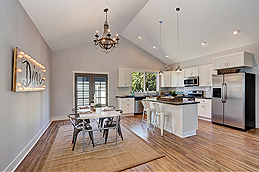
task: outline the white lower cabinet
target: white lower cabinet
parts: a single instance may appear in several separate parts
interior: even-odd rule
[[[117,98],[117,106],[118,108],[116,109],[119,109],[123,111],[123,114],[134,114],[134,106],[135,98]]]
[[[196,98],[196,101],[200,102],[198,105],[198,116],[201,117],[211,119],[211,99],[200,99]]]

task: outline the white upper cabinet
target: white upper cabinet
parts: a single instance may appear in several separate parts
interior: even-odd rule
[[[194,68],[190,68],[184,69],[184,77],[190,77],[199,76],[199,71],[198,67],[192,67]]]
[[[178,78],[179,76],[178,81],[179,79],[178,85],[179,87],[183,87],[184,85],[184,70],[181,71],[183,72],[177,72],[178,74]]]
[[[212,75],[217,75],[217,71],[215,70],[213,70],[213,65],[211,64],[209,65],[199,66],[199,86],[211,86],[212,79]]]
[[[213,68],[218,70],[221,69],[234,68],[249,67],[253,67],[253,54],[243,51],[241,52],[232,54],[224,56],[213,58]]]
[[[117,87],[131,87],[132,83],[132,70],[130,69],[122,68],[118,68],[117,71]]]
[[[226,56],[222,56],[222,57],[213,58],[213,69],[222,69],[226,67]]]
[[[184,72],[183,72],[167,71],[165,72],[164,73],[164,74],[162,78],[164,78],[161,81],[161,87],[183,87],[184,85]]]
[[[171,71],[165,71],[163,77],[164,77],[163,81],[164,79],[164,82],[163,86],[166,87],[171,87]]]
[[[209,69],[208,65],[204,65],[206,66],[200,66],[199,69],[199,75],[200,73],[199,78],[199,86],[209,86],[210,84],[210,76]]]
[[[179,85],[179,81],[178,72],[172,71],[171,72],[170,76],[171,74],[171,87],[177,87]]]

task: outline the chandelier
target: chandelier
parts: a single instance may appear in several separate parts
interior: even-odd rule
[[[106,50],[110,50],[118,44],[120,39],[119,40],[118,34],[116,34],[116,38],[111,38],[111,30],[109,29],[109,25],[107,21],[107,16],[108,8],[105,8],[104,11],[106,14],[106,19],[104,24],[104,28],[103,37],[99,38],[99,31],[97,30],[95,35],[95,39],[93,40],[96,46],[100,45],[99,46],[103,49]]]

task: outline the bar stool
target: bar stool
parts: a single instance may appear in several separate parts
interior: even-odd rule
[[[151,108],[150,109],[150,105],[149,101],[145,100],[141,100],[141,102],[144,108],[143,111],[142,122],[141,126],[143,126],[144,116],[146,112],[147,116],[147,128],[149,128],[151,113],[154,112],[155,114],[155,109]]]
[[[169,118],[169,122],[168,120],[170,127],[172,133],[172,129],[171,116],[169,112],[165,112],[164,107],[164,106],[157,103],[152,104],[154,105],[156,113],[155,114],[155,119],[153,131],[154,131],[154,128],[158,126],[157,123],[157,116],[161,117],[160,118],[160,122],[161,136],[163,136],[164,125],[164,121],[165,117],[168,117]]]

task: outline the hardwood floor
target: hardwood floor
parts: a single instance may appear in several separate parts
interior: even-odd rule
[[[134,115],[136,116],[123,117],[122,122],[123,126],[132,131],[151,145],[158,151],[163,152],[166,156],[157,160],[126,170],[127,171],[220,171],[259,171],[259,129],[255,129],[245,132],[213,124],[207,121],[199,120],[199,128],[197,131],[197,135],[187,138],[182,139],[168,132],[164,131],[164,137],[160,137],[160,129],[155,129],[155,132],[152,132],[152,126],[149,131],[144,123],[144,127],[141,126],[141,115]],[[58,128],[63,125],[70,125],[70,121],[61,121],[57,122],[53,122],[39,141],[15,171],[35,171],[43,155],[51,145],[55,138]]]

